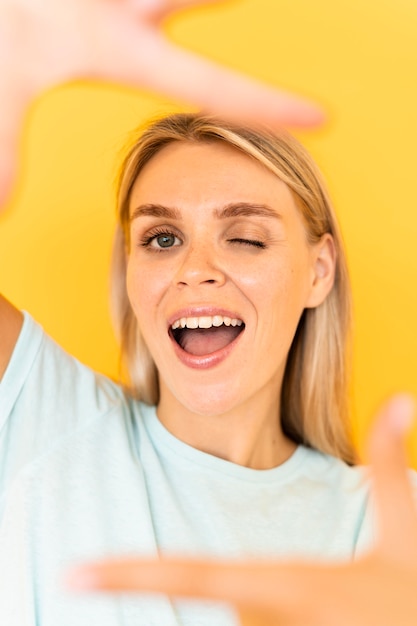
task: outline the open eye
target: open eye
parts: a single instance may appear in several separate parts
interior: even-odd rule
[[[182,242],[174,233],[167,230],[160,231],[148,233],[143,239],[141,243],[143,247],[157,251],[179,246]]]
[[[176,236],[171,233],[161,234],[153,237],[150,243],[151,247],[164,248],[168,248],[179,245],[181,242]]]

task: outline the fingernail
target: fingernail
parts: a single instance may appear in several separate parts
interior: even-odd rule
[[[416,402],[414,397],[410,394],[405,393],[396,395],[389,403],[387,408],[388,410],[388,421],[393,431],[399,433],[403,433],[407,431],[411,428],[414,418],[416,407]]]
[[[73,590],[87,590],[97,588],[99,585],[99,579],[95,571],[89,568],[78,568],[73,569],[66,573],[64,580],[65,586]]]

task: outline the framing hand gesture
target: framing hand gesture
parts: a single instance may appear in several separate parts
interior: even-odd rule
[[[5,201],[16,173],[16,156],[22,120],[30,101],[44,90],[61,83],[78,78],[96,79],[143,87],[196,105],[201,108],[248,122],[259,120],[267,123],[309,127],[321,123],[322,115],[316,107],[302,100],[232,71],[168,42],[161,29],[162,20],[174,12],[188,7],[213,3],[213,0],[3,0],[0,7],[0,205]]]
[[[243,626],[335,626],[394,626],[414,626],[417,622],[417,514],[406,470],[403,440],[414,409],[412,400],[407,396],[399,396],[392,399],[381,413],[370,441],[370,458],[373,470],[373,492],[379,523],[379,539],[374,550],[365,557],[352,564],[328,565],[275,562],[236,562],[194,561],[175,559],[157,562],[135,560],[103,563],[82,568],[72,573],[71,584],[78,589],[109,591],[156,591],[179,596],[209,598],[232,602],[238,607]]]

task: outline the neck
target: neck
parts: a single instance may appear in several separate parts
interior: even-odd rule
[[[157,408],[157,415],[162,424],[176,437],[194,448],[236,464],[255,469],[269,469],[280,465],[290,457],[296,448],[296,444],[284,435],[281,428],[279,394],[272,398],[266,393],[228,411],[218,414],[198,414],[181,404],[162,383],[161,388],[161,398]]]

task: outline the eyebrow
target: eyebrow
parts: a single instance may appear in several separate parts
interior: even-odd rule
[[[214,211],[215,216],[220,219],[224,219],[236,217],[247,217],[254,216],[275,218],[280,220],[281,216],[275,209],[264,204],[260,204],[243,202],[232,203]]]
[[[148,216],[157,217],[175,220],[181,220],[181,215],[178,209],[166,207],[162,205],[156,204],[147,204],[145,205],[141,205],[133,210],[130,219],[130,223],[139,217]]]
[[[275,209],[264,204],[260,204],[243,202],[229,204],[220,209],[214,209],[214,216],[219,219],[226,219],[236,217],[266,217],[278,219],[282,217]],[[134,209],[130,218],[130,223],[139,217],[148,216],[180,221],[181,219],[181,213],[178,209],[156,204],[144,204]]]

